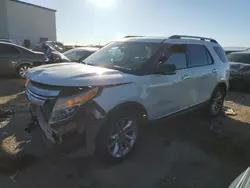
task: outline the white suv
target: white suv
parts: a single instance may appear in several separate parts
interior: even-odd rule
[[[229,71],[229,66],[224,52],[220,45],[213,39],[190,36],[175,35],[168,38],[136,37],[126,37],[118,41],[111,42],[90,56],[81,63],[66,63],[46,65],[34,68],[27,73],[26,88],[27,98],[30,102],[30,110],[33,116],[37,118],[40,127],[50,142],[56,145],[86,144],[85,148],[88,154],[98,153],[114,159],[121,159],[128,155],[134,147],[138,137],[139,131],[147,121],[157,120],[207,103],[209,115],[215,116],[220,113],[228,87]]]

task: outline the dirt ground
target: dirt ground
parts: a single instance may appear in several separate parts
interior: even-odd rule
[[[62,156],[55,156],[52,151],[43,144],[39,130],[35,130],[31,135],[25,132],[24,128],[30,121],[27,109],[27,102],[23,93],[24,87],[24,81],[19,79],[6,79],[0,78],[0,109],[14,109],[14,115],[0,119],[0,134],[1,138],[0,165],[0,187],[5,188],[18,187],[25,188],[29,187],[44,188],[56,187],[65,188],[98,188],[102,187],[113,188],[161,188],[165,187],[182,188],[220,188],[228,187],[231,182],[243,171],[249,166],[250,160],[250,147],[249,149],[250,137],[250,94],[241,92],[229,92],[225,105],[235,110],[237,114],[236,116],[222,115],[215,119],[208,118],[198,111],[187,114],[171,119],[154,124],[146,126],[142,132],[141,139],[134,153],[125,161],[119,164],[105,164],[94,158],[88,158],[67,159]]]

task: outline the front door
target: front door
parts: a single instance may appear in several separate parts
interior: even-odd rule
[[[151,75],[151,84],[148,90],[150,93],[150,101],[151,105],[149,109],[151,110],[150,114],[152,115],[151,119],[157,119],[165,116],[182,110],[187,108],[194,103],[194,96],[193,98],[194,90],[194,86],[192,77],[187,69],[187,60],[186,45],[184,40],[184,43],[171,42],[170,44],[166,45],[164,52],[164,56],[166,56],[167,60],[161,63],[176,64],[176,74],[172,75]]]

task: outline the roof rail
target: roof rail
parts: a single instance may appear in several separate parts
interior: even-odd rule
[[[123,38],[127,38],[140,37],[144,37],[142,36],[126,36]]]
[[[170,39],[179,39],[184,38],[197,39],[205,41],[210,41],[211,42],[218,43],[215,39],[202,37],[196,36],[181,35],[173,35],[168,38]]]

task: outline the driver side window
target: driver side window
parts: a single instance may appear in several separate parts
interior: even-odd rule
[[[162,63],[173,64],[176,66],[176,70],[183,69],[187,68],[187,59],[186,46],[182,44],[173,44],[175,45],[171,45],[165,48],[164,53],[163,55],[168,59]]]

